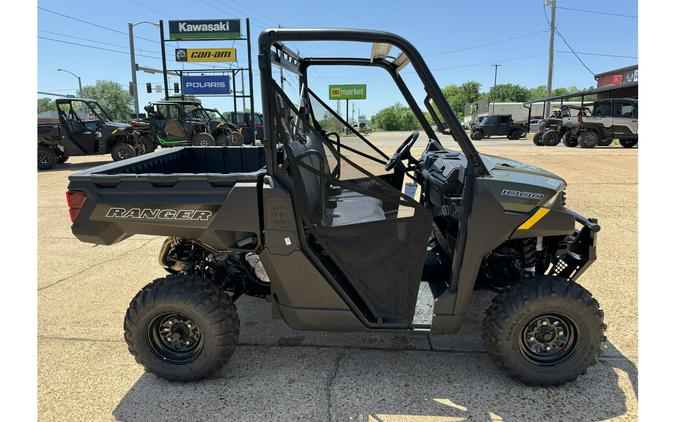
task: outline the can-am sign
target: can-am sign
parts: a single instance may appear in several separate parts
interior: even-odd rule
[[[241,27],[239,19],[224,19],[220,20],[169,20],[169,40],[210,40],[233,39],[241,38]]]
[[[236,62],[236,48],[175,48],[175,60],[179,62]]]
[[[181,81],[183,94],[204,95],[209,95],[230,94],[230,90],[229,75],[211,75],[209,76],[184,76]]]

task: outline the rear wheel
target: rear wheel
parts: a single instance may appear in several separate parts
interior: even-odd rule
[[[131,145],[125,142],[119,142],[113,146],[111,150],[111,155],[114,161],[117,161],[126,159],[131,158],[136,156],[136,149]]]
[[[37,160],[37,165],[39,170],[47,170],[53,168],[57,161],[56,155],[52,149],[46,146],[42,145],[38,145]]]
[[[567,131],[563,134],[562,139],[562,141],[565,146],[570,147],[574,147],[578,146],[578,142],[576,136],[573,136],[572,131]]]
[[[193,146],[215,146],[216,142],[212,135],[208,133],[204,132],[205,133],[200,133],[196,134],[192,137],[191,144]]]
[[[508,138],[511,140],[517,140],[521,138],[524,134],[524,132],[523,131],[519,129],[515,129],[509,134]]]
[[[125,338],[130,352],[146,370],[168,380],[183,381],[194,381],[211,376],[218,372],[233,354],[239,336],[239,320],[235,306],[229,295],[214,283],[201,278],[182,275],[172,275],[156,280],[143,288],[131,302],[124,321]]]
[[[627,148],[631,148],[638,144],[638,139],[634,138],[630,138],[632,139],[623,139],[619,140],[619,144],[620,143],[622,147]]]
[[[483,334],[487,350],[510,376],[529,385],[560,385],[573,380],[586,371],[587,367],[593,364],[600,352],[606,326],[603,322],[603,314],[598,303],[587,290],[575,283],[555,277],[540,277],[523,280],[507,288],[495,298],[485,317]]]
[[[471,139],[474,140],[481,140],[483,137],[484,136],[482,131],[478,130],[471,134]]]
[[[58,155],[55,163],[61,164],[66,163],[69,158],[70,157],[62,153],[58,154]]]
[[[593,148],[598,145],[599,137],[598,133],[592,130],[585,130],[578,135],[578,141],[579,145],[583,148]]]
[[[238,132],[232,132],[231,131],[228,145],[233,146],[242,146],[244,143],[244,138],[242,134]]]
[[[540,132],[536,132],[533,138],[533,143],[538,146],[543,146],[545,145],[542,140],[542,133]]]
[[[560,143],[561,137],[559,132],[555,130],[547,130],[542,136],[542,142],[547,146],[556,146]]]

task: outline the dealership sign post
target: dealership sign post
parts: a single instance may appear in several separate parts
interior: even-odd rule
[[[361,100],[366,99],[366,84],[343,84],[339,85],[329,85],[329,100],[346,100],[346,121],[349,125],[349,100]]]
[[[198,76],[184,76],[181,78],[182,90],[183,94],[190,95],[223,95],[230,94],[230,77],[227,75],[209,75],[207,76],[202,75]]]
[[[169,20],[169,40],[212,40],[235,39],[241,38],[240,19],[224,19],[220,20]]]
[[[185,95],[219,95],[233,98],[234,113],[237,114],[238,99],[245,110],[250,109],[250,126],[244,129],[245,142],[249,136],[255,137],[255,128],[254,85],[252,65],[250,18],[227,18],[223,19],[211,19],[189,20],[177,19],[168,21],[168,34],[166,34],[167,27],[164,20],[159,21],[160,42],[165,99],[170,100],[168,74],[180,75],[182,88],[181,97]],[[218,40],[246,41],[247,67],[237,67],[231,66],[218,68],[214,66],[189,68],[185,63],[216,62],[239,62],[234,44],[229,48],[223,47],[221,43],[212,43]],[[181,64],[180,69],[167,69],[167,61],[171,55],[167,57],[166,44],[176,41],[189,43],[206,41],[217,45],[212,48],[191,48],[182,44],[175,49],[174,60]],[[241,86],[237,87],[237,74],[240,78]],[[245,74],[249,76],[245,84]]]

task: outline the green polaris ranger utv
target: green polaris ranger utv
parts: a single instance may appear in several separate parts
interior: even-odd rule
[[[416,47],[393,33],[348,29],[274,29],[263,31],[259,38],[259,61],[265,134],[263,146],[180,147],[71,174],[67,195],[74,236],[83,241],[109,245],[139,234],[167,236],[158,259],[169,274],[146,285],[131,301],[123,326],[130,353],[149,371],[170,380],[193,381],[218,373],[236,349],[240,326],[235,301],[244,294],[269,301],[273,314],[297,330],[426,333],[458,333],[475,289],[487,289],[497,293],[483,320],[485,348],[510,376],[531,385],[559,385],[573,380],[597,359],[604,338],[603,312],[578,279],[596,259],[597,221],[565,208],[565,180],[538,167],[477,152]],[[342,119],[310,85],[310,71],[321,66],[364,66],[378,68],[391,78],[423,128],[408,135],[391,156]],[[308,41],[369,43],[371,55],[363,57],[301,57],[283,44]],[[445,148],[423,113],[427,111],[438,129],[458,142],[460,152]],[[403,79],[416,74],[425,90],[418,100]],[[275,67],[284,69],[284,79],[297,78],[297,84],[281,84]],[[413,69],[400,73],[405,64]]]

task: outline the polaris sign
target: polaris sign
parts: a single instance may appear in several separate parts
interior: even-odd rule
[[[241,27],[239,19],[221,19],[217,20],[169,20],[169,36],[170,40],[210,40],[237,39],[241,38]]]
[[[204,95],[215,95],[230,94],[230,77],[227,75],[213,75],[211,76],[184,76],[181,81],[183,94]]]

